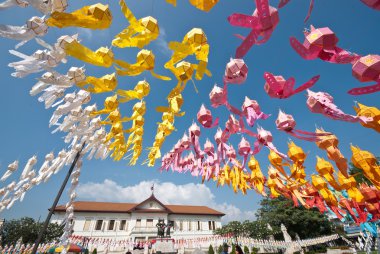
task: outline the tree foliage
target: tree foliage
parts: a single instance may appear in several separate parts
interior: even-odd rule
[[[16,244],[17,241],[21,238],[22,238],[23,243],[31,243],[35,241],[37,239],[38,235],[38,229],[34,219],[26,217],[16,220],[5,221],[2,227],[2,233],[1,231],[2,239],[2,244]]]
[[[233,243],[232,248],[230,254],[236,254],[236,248],[234,244]]]
[[[208,254],[214,254],[214,250],[211,244],[209,245]]]
[[[249,221],[247,220],[243,222],[236,221],[232,221],[227,224],[216,230],[215,231],[216,234],[221,235],[230,235],[236,237],[240,237],[261,238],[259,239],[267,238],[271,233],[268,229],[266,225],[266,224],[261,221]]]
[[[274,199],[266,198],[261,201],[261,205],[256,215],[259,220],[266,224],[268,223],[272,227],[274,231],[279,231],[282,223],[286,226],[288,232],[293,239],[297,233],[302,238],[310,238],[333,233],[333,226],[326,216],[322,214],[316,209],[306,209],[303,207],[294,207],[293,202],[282,197]],[[282,239],[282,234],[277,234],[274,238]]]
[[[283,240],[283,235],[281,231],[281,224],[285,225],[290,235],[294,240],[296,233],[302,238],[308,238],[331,234],[334,232],[335,228],[325,215],[321,214],[317,209],[306,209],[303,207],[294,207],[293,202],[282,197],[274,199],[266,198],[261,201],[261,206],[256,213],[257,221],[242,221],[244,222],[234,221],[231,222],[214,231],[217,235],[228,235],[234,237],[247,237],[259,239],[267,239],[272,235],[279,240]],[[268,227],[268,223],[272,227],[272,231]]]
[[[220,244],[217,250],[217,253],[220,254],[223,252],[223,246],[221,245]]]
[[[369,185],[374,185],[364,176],[363,171],[363,170],[356,167],[351,163],[350,164],[349,173],[350,175],[354,175],[354,177],[357,183],[365,183]],[[380,157],[376,157],[378,165],[380,162]]]
[[[48,226],[46,233],[44,236],[43,241],[48,243],[51,242],[58,240],[62,235],[64,231],[63,228],[65,226],[60,225],[57,223],[50,223]],[[42,223],[40,223],[39,229],[42,228]]]
[[[24,217],[20,219],[9,220],[11,221],[5,221],[3,225],[0,233],[2,237],[2,245],[9,244],[15,244],[21,237],[24,244],[30,243],[31,244],[35,242],[38,236],[39,231],[42,227],[42,223],[36,221],[32,218]],[[46,233],[42,239],[42,243],[54,241],[58,239],[63,233],[63,227],[55,223],[49,223]]]

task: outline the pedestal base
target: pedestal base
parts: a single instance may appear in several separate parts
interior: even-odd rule
[[[157,238],[155,243],[152,247],[155,251],[157,253],[161,253],[165,254],[176,253],[176,251],[174,248],[174,243],[173,239],[167,238]]]

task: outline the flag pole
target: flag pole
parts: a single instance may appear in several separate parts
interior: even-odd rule
[[[65,188],[67,183],[78,160],[85,145],[85,141],[82,146],[80,151],[78,151],[65,178],[55,199],[52,206],[49,210],[49,213],[46,219],[42,228],[39,233],[38,237],[33,247],[31,254],[36,254],[39,245],[43,237],[46,232],[48,225],[61,196]]]

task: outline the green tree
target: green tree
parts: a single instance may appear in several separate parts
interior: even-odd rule
[[[3,246],[5,244],[11,245],[9,244],[15,244],[21,237],[24,244],[33,242],[37,239],[38,235],[38,227],[34,219],[33,218],[23,217],[23,218],[16,220],[5,221],[1,230],[2,242]]]
[[[280,197],[275,199],[266,198],[261,201],[261,205],[256,215],[259,221],[266,224],[269,223],[272,227],[274,231],[279,231],[281,224],[284,224],[287,228],[289,234],[294,238],[296,233],[302,238],[306,238],[317,237],[317,236],[331,234],[333,231],[332,223],[328,220],[326,216],[322,214],[316,209],[306,209],[303,207],[294,207],[293,202],[283,197]],[[282,234],[277,234],[274,236],[278,239],[282,239]]]
[[[235,254],[236,250],[235,244],[233,244],[232,247],[230,254]]]
[[[247,246],[244,246],[244,250],[243,248],[245,254],[250,254],[249,249]]]
[[[97,249],[95,248],[92,253],[93,254],[97,254]]]
[[[220,244],[217,250],[217,253],[220,254],[223,252],[223,246],[221,245]]]
[[[57,223],[50,223],[47,228],[47,230],[43,238],[43,242],[49,243],[57,240],[61,237],[64,231],[64,229],[63,231],[64,225],[60,225]],[[39,230],[42,228],[43,224],[44,223],[39,223]]]
[[[253,247],[252,250],[251,254],[257,254],[259,250],[259,248],[257,248]]]
[[[233,237],[236,239],[240,236],[244,236],[245,234],[243,230],[243,227],[241,222],[237,221],[232,221],[225,225],[224,225],[220,228],[214,231],[215,234],[222,235],[228,235]]]
[[[246,237],[263,239],[267,239],[271,234],[271,233],[268,228],[266,223],[262,220],[250,221],[247,220],[242,223],[242,235]]]
[[[209,245],[208,254],[214,254],[214,250],[211,244]]]
[[[236,237],[241,236],[243,236],[244,232],[243,231],[242,223],[238,221],[231,221],[227,225],[223,225],[221,228],[214,230],[215,234],[222,235],[232,234],[233,235]]]
[[[356,167],[351,163],[350,164],[349,173],[350,175],[354,175],[354,177],[357,183],[365,183],[369,185],[374,185],[364,176],[363,171],[363,170]],[[376,157],[378,165],[380,162],[380,157]]]
[[[268,237],[271,233],[268,229],[266,225],[263,221],[251,221],[247,220],[242,222],[236,221],[229,222],[228,224],[224,225],[219,229],[215,230],[215,234],[222,235],[232,235],[235,237],[241,237],[239,236],[246,237],[257,238],[264,239]]]
[[[21,219],[6,221],[4,223],[0,233],[2,237],[2,245],[9,244],[15,244],[21,237],[24,244],[30,243],[30,244],[34,243],[38,236],[38,234],[42,226],[42,223],[38,223],[32,218],[26,217],[21,218]],[[43,239],[42,238],[42,243],[49,242],[53,241],[59,238],[63,233],[63,228],[55,223],[48,225],[47,231]]]

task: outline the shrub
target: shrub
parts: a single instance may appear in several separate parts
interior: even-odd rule
[[[257,248],[253,247],[252,250],[251,254],[257,254],[259,250],[259,248]]]
[[[220,254],[223,252],[223,246],[221,245],[220,244],[217,250],[217,253]]]
[[[231,254],[235,254],[236,250],[235,245],[232,245],[232,249],[230,253]]]
[[[208,254],[214,254],[214,250],[211,244],[209,245]]]

